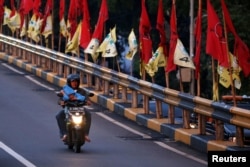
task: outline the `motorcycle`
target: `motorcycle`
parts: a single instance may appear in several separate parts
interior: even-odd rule
[[[89,93],[84,101],[80,101],[76,100],[72,101],[65,101],[64,103],[65,119],[67,131],[67,138],[64,144],[68,146],[68,149],[73,149],[74,152],[79,153],[81,150],[81,145],[82,147],[85,143],[85,133],[86,121],[85,110],[84,106],[87,105],[87,101],[88,97],[91,97],[95,95],[93,93]],[[60,93],[56,94],[60,97],[62,97],[62,94]]]

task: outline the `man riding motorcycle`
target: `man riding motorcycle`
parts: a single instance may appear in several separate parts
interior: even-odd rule
[[[85,90],[79,87],[80,83],[80,76],[77,74],[69,74],[67,78],[67,83],[60,92],[63,96],[61,100],[60,101],[60,105],[64,107],[64,101],[67,100],[84,100],[86,95],[87,94]],[[67,131],[65,119],[66,118],[64,110],[61,110],[56,114],[56,118],[59,129],[61,140],[65,142],[67,138]],[[85,141],[91,142],[90,141],[90,139],[88,135],[90,130],[91,122],[91,114],[89,111],[85,111],[86,118]],[[87,100],[87,104],[91,104],[91,102]]]

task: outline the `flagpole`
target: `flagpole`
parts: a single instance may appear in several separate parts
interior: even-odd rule
[[[194,26],[194,0],[190,0],[190,42],[189,47],[190,53],[190,57],[193,58],[194,56],[193,50],[194,46],[194,32],[193,34],[194,30],[193,32]],[[190,92],[193,96],[194,94],[194,84],[195,86],[194,81],[195,83],[194,76],[194,70],[191,70],[191,77]]]
[[[231,59],[229,53],[228,45],[228,41],[227,30],[225,20],[224,12],[222,12],[223,17],[224,33],[225,39],[227,43],[226,46],[227,56],[229,63],[229,70],[230,80],[232,92],[234,106],[238,105],[236,103],[235,87],[233,80],[231,66]]]

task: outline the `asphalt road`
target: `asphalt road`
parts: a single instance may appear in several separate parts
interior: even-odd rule
[[[92,115],[92,123],[90,135],[91,142],[85,144],[82,148],[82,152],[77,154],[67,148],[60,140],[57,125],[55,119],[55,114],[61,109],[57,104],[57,98],[55,93],[59,88],[44,81],[31,74],[9,65],[0,60],[0,143],[0,167],[21,167],[25,166],[34,167],[76,167],[80,166],[99,167],[163,167],[167,166],[176,167],[203,167],[207,166],[207,155],[196,151],[183,144],[173,141],[158,133],[152,131],[120,116],[106,110],[97,105],[93,104],[90,108]]]

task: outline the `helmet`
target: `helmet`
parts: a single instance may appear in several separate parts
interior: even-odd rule
[[[76,81],[78,82],[77,89],[79,87],[80,83],[80,76],[77,74],[69,74],[67,77],[67,85],[71,87],[73,87],[71,85],[71,81],[77,80]]]

